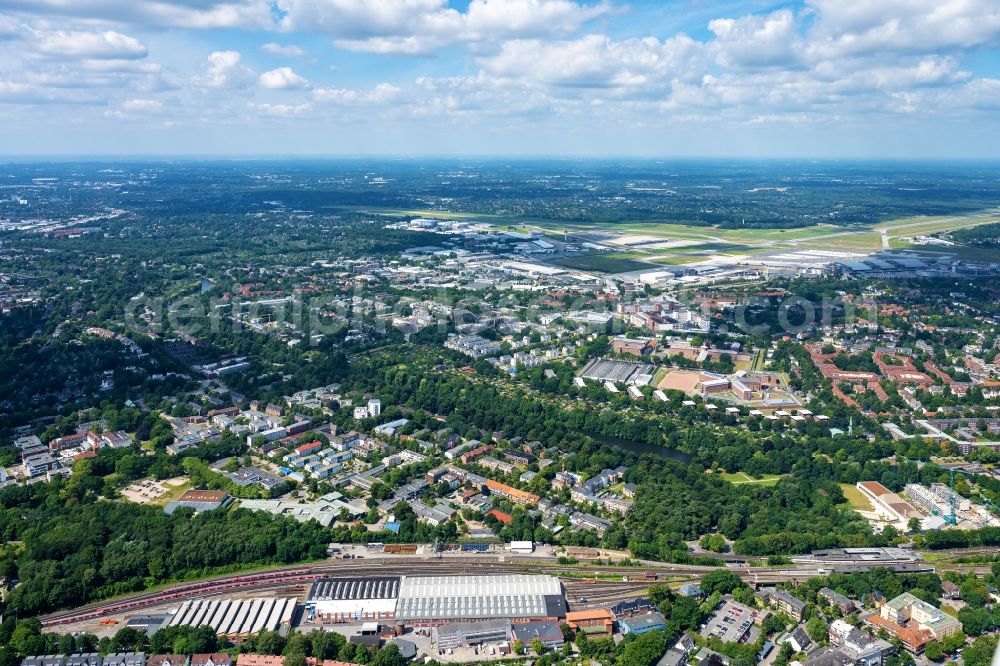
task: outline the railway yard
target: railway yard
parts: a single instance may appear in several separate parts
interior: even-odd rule
[[[565,564],[550,556],[518,556],[503,552],[468,555],[423,555],[370,552],[365,556],[338,557],[308,565],[224,576],[178,584],[43,616],[42,623],[47,630],[63,632],[88,632],[107,636],[127,625],[146,625],[149,617],[159,618],[165,627],[175,615],[196,616],[190,612],[192,603],[218,608],[232,600],[244,602],[244,609],[275,604],[282,608],[285,600],[295,600],[295,610],[281,622],[268,624],[263,616],[257,617],[256,627],[286,631],[293,627],[309,625],[309,593],[315,582],[327,580],[364,580],[389,577],[427,578],[446,582],[465,579],[487,581],[502,576],[554,577],[558,580],[566,611],[597,610],[645,594],[652,582],[675,587],[697,582],[718,567],[645,562],[638,566],[616,566],[600,562]],[[801,580],[831,571],[829,561],[819,566],[809,561],[777,567],[731,562],[726,567],[754,586]],[[870,565],[929,570],[929,566],[914,563],[913,558],[881,559]],[[200,623],[210,624],[211,609],[199,616]],[[370,617],[356,611],[355,624]],[[252,618],[242,618],[248,625],[255,624]],[[334,624],[351,624],[345,620]],[[223,612],[215,620],[222,621]]]

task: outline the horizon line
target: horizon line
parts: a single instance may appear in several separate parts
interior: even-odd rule
[[[229,161],[233,162],[268,161],[345,161],[368,160],[397,161],[428,160],[553,161],[599,161],[604,160],[645,162],[670,160],[687,161],[745,161],[845,162],[1000,163],[1000,157],[970,156],[923,156],[775,155],[701,155],[679,154],[672,155],[564,154],[416,153],[325,153],[294,153],[288,154],[274,153],[248,154],[232,153],[77,153],[40,153],[36,154],[0,154],[0,162],[29,162],[52,161],[58,162],[119,161]]]

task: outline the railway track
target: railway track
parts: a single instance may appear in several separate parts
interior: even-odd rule
[[[138,593],[119,600],[92,603],[75,609],[54,613],[40,618],[44,628],[79,622],[182,601],[195,597],[210,597],[236,593],[249,593],[288,588],[304,588],[316,580],[332,576],[362,577],[368,575],[406,575],[436,573],[442,575],[478,575],[492,573],[535,573],[559,576],[568,588],[575,590],[578,583],[592,571],[595,578],[611,576],[628,577],[629,581],[598,581],[587,586],[600,594],[583,594],[593,604],[593,599],[619,601],[647,588],[654,580],[635,580],[649,571],[665,577],[693,580],[718,569],[713,567],[669,564],[653,567],[601,567],[587,564],[559,565],[553,559],[521,557],[508,558],[504,561],[486,559],[482,556],[427,558],[404,556],[404,557],[343,560],[330,560],[312,565],[281,568],[262,572],[218,577],[170,586],[159,590]],[[807,569],[740,568],[731,570],[749,582],[768,583],[802,579],[820,572]]]

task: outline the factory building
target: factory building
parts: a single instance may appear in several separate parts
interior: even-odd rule
[[[394,620],[401,579],[398,575],[366,578],[337,578],[320,580],[313,583],[309,591],[305,606],[307,620],[319,623],[326,622],[353,622],[361,620]]]
[[[312,583],[305,602],[305,623],[353,623],[364,621],[428,626],[491,619],[505,619],[522,622],[559,619],[566,615],[566,603],[561,583],[557,577],[545,575],[512,574],[480,576],[383,576],[323,579]],[[531,542],[524,542],[519,548],[528,552]]]
[[[445,650],[465,646],[472,646],[487,643],[507,643],[511,630],[511,621],[507,619],[491,619],[475,622],[459,622],[433,627],[433,639],[439,649]]]
[[[168,622],[167,626],[196,626],[207,625],[212,627],[217,635],[224,636],[232,642],[241,642],[251,635],[265,631],[275,631],[290,627],[297,600],[290,598],[267,598],[190,600],[183,602]]]
[[[437,624],[455,621],[498,618],[521,619],[563,618],[567,610],[560,581],[555,576],[514,574],[491,576],[453,576],[403,577],[396,612],[396,620],[416,624]]]

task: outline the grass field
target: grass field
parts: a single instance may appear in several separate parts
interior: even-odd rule
[[[192,488],[193,484],[185,477],[179,477],[165,481],[163,485],[168,488],[167,492],[151,501],[150,504],[164,506],[170,502],[176,500],[188,490]]]
[[[662,265],[679,265],[691,263],[696,260],[690,256],[678,255],[659,255],[650,258],[649,261]]]
[[[719,473],[718,476],[735,485],[756,484],[754,485],[772,486],[778,483],[780,479],[788,475],[780,475],[766,474],[759,477],[754,477],[742,472],[734,473]]]
[[[963,260],[989,262],[1000,262],[1000,249],[963,246],[946,247],[917,245],[893,240],[892,247],[896,249],[912,249],[927,254],[940,254],[946,257],[956,257]]]
[[[649,263],[634,260],[635,253],[616,253],[614,254],[595,254],[564,257],[547,262],[561,267],[587,271],[593,271],[613,273],[618,273],[652,268]]]
[[[851,507],[860,511],[873,511],[873,507],[869,501],[853,484],[841,483],[840,486]]]

